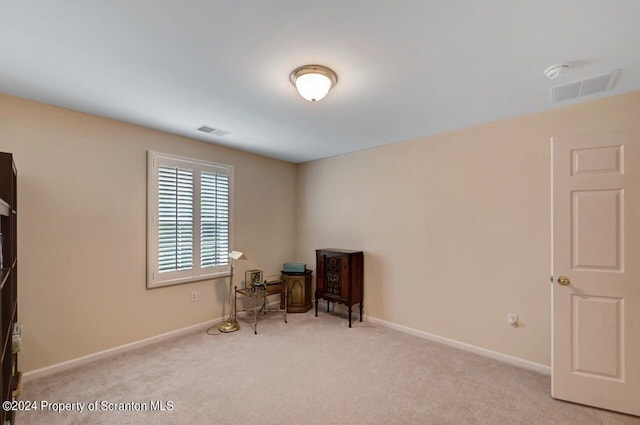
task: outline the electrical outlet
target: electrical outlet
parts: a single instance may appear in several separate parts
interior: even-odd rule
[[[517,327],[519,326],[518,318],[518,314],[516,313],[508,313],[508,318],[507,316],[508,323],[510,326]]]
[[[193,291],[191,294],[191,301],[194,302],[198,300],[198,295],[197,291]]]

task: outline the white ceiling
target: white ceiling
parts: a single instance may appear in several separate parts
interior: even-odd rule
[[[585,97],[581,101],[640,89],[640,0],[547,0],[525,1],[503,0],[326,0],[320,1],[266,0],[0,0],[0,92],[48,103],[295,162],[302,162],[548,109],[551,86],[622,69],[615,88],[602,94]],[[291,71],[301,65],[314,63],[328,66],[338,73],[339,83],[322,102],[312,104],[302,99],[288,80]],[[556,80],[548,81],[541,71],[558,62],[571,62],[571,70]],[[219,137],[195,131],[202,124],[231,131],[230,135]]]

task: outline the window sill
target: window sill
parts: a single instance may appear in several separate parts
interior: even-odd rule
[[[208,280],[214,280],[229,277],[231,273],[228,271],[193,277],[179,278],[163,281],[158,281],[154,282],[147,280],[147,289],[153,289],[165,287],[185,284],[198,282]]]

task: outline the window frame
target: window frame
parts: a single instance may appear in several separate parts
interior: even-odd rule
[[[230,276],[230,262],[224,265],[201,267],[201,175],[203,171],[226,175],[229,179],[228,190],[228,234],[229,252],[233,246],[233,220],[234,166],[210,162],[168,154],[148,150],[147,155],[147,266],[146,287],[150,289]],[[160,166],[179,167],[185,169],[191,169],[193,173],[193,267],[186,270],[159,273],[158,260],[158,214],[159,192],[159,170]]]

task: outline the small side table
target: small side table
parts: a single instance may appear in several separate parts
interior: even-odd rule
[[[288,300],[287,309],[289,313],[304,313],[308,311],[313,307],[312,298],[312,271],[308,269],[304,272],[281,272],[282,282],[288,293]],[[282,299],[280,307],[282,310],[285,306],[285,301]]]
[[[238,294],[253,299],[254,303],[253,311],[254,315],[254,334],[257,334],[257,327],[258,317],[260,313],[275,312],[284,310],[284,322],[287,323],[287,302],[288,292],[286,287],[280,281],[267,284],[262,287],[243,288],[239,289],[235,286],[235,292],[234,303],[236,314],[237,316],[237,298]],[[281,294],[281,297],[284,296],[284,309],[273,309],[267,308],[267,296]],[[259,307],[259,301],[262,300],[262,306]],[[241,311],[247,311],[246,309]]]

